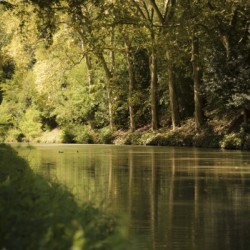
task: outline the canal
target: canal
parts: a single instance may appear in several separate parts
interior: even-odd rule
[[[227,151],[207,149],[162,147],[128,146],[100,145],[78,145],[12,144],[13,149],[17,150],[19,155],[28,160],[33,170],[50,180],[57,181],[67,186],[79,201],[90,201],[118,215],[128,227],[130,238],[134,240],[138,249],[153,250],[191,250],[195,249],[210,250],[245,250],[250,248],[250,153],[239,151]]]

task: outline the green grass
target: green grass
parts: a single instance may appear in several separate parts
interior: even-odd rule
[[[16,152],[10,147],[6,145],[0,145],[0,249],[16,250],[20,249],[30,250],[49,249],[70,249],[74,250],[87,249],[91,250],[98,249],[127,249],[128,245],[124,235],[119,231],[116,219],[98,208],[96,208],[87,203],[80,205],[76,202],[72,194],[64,187],[57,183],[49,182],[42,177],[34,173],[29,167],[27,162],[18,156]]]

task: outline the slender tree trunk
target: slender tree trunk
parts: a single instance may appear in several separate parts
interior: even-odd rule
[[[98,56],[103,66],[105,73],[107,81],[107,86],[108,104],[109,122],[110,129],[112,130],[114,129],[114,125],[113,108],[112,90],[113,73],[112,75],[112,73],[108,67],[107,63],[102,53],[99,53]]]
[[[154,48],[152,48],[152,50],[150,58],[150,73],[151,79],[150,86],[151,104],[151,125],[153,130],[157,130],[158,128],[158,116],[157,97],[157,86],[158,82],[157,75],[157,59],[156,52]]]
[[[114,128],[114,123],[113,112],[112,97],[111,84],[111,80],[109,80],[108,83],[108,88],[107,86],[108,94],[108,102],[109,118],[109,125],[111,130],[115,129]]]
[[[112,89],[113,78],[115,70],[115,53],[113,49],[110,50],[110,58],[111,64],[110,69],[111,67],[111,72],[112,78],[109,79],[108,86],[108,90],[109,108],[110,126],[110,129],[113,130],[114,128],[114,121],[113,106]],[[110,46],[113,48],[114,44],[114,38],[115,40],[114,31],[114,27],[111,28],[110,37]]]
[[[176,127],[180,126],[180,121],[179,110],[178,105],[176,92],[175,88],[174,71],[173,66],[171,62],[171,55],[169,51],[167,52],[168,68],[168,80],[169,92],[170,102],[171,114],[172,124],[172,128],[174,131]]]
[[[229,60],[231,56],[231,48],[229,40],[228,35],[222,35],[222,38],[221,38],[223,46],[224,46],[226,54],[227,60]]]
[[[113,49],[114,45],[115,34],[114,31],[114,27],[111,28],[110,37],[110,48],[111,46],[110,55],[111,66],[111,70],[114,74],[115,70],[115,53]]]
[[[135,123],[133,98],[133,92],[135,81],[134,69],[133,62],[133,58],[132,53],[129,47],[127,45],[127,61],[128,65],[127,65],[129,77],[128,95],[129,114],[130,120],[130,131],[133,132],[135,131]]]
[[[88,75],[89,89],[89,93],[91,93],[91,86],[93,86],[94,82],[94,76],[92,64],[90,56],[87,53],[86,58],[86,63],[88,71]]]
[[[203,108],[203,98],[200,90],[202,82],[202,72],[201,67],[199,61],[199,42],[198,38],[193,35],[192,40],[192,56],[191,60],[193,68],[194,91],[194,101],[195,109],[194,113],[195,117],[195,123],[196,129],[200,129],[203,124],[204,124],[205,120]]]

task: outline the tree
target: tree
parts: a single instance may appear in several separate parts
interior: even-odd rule
[[[138,14],[138,7],[126,1],[120,0],[122,1],[116,1],[116,5],[114,5],[114,24],[118,33],[118,39],[122,42],[116,45],[122,48],[118,53],[125,53],[127,63],[128,91],[128,104],[130,124],[130,130],[134,131],[136,127],[143,126],[148,119],[149,100],[147,98],[150,81],[150,72],[148,52],[148,29],[144,26],[145,22]]]
[[[194,115],[196,130],[202,129],[205,119],[205,115],[211,118],[223,113],[222,115],[242,113],[246,122],[250,113],[249,82],[249,46],[249,1],[232,0],[228,1],[211,0],[207,1],[170,0],[166,1],[150,0],[83,1],[79,0],[41,0],[18,1],[0,1],[1,10],[0,25],[1,37],[0,46],[1,86],[0,103],[2,100],[1,113],[6,121],[12,120],[19,132],[24,128],[19,121],[30,116],[30,124],[42,122],[42,129],[51,129],[57,126],[63,128],[70,127],[99,129],[109,126],[109,130],[120,129],[129,129],[133,131],[150,123],[152,130],[157,130],[159,126],[166,125],[171,118],[172,130],[181,125],[181,121]],[[32,86],[32,94],[25,95],[25,84]],[[13,96],[13,90],[17,91],[19,87],[20,95]],[[20,101],[20,106],[15,103]]]
[[[194,110],[195,126],[197,130],[201,129],[202,125],[204,125],[205,121],[204,106],[204,93],[202,93],[203,77],[203,72],[202,65],[203,63],[201,59],[202,58],[201,47],[202,43],[200,42],[202,37],[204,37],[204,33],[201,28],[204,22],[202,16],[197,13],[202,13],[203,8],[203,4],[196,2],[192,4],[189,1],[187,6],[188,12],[184,13],[188,21],[187,24],[187,29],[189,34],[189,38],[191,45],[191,58],[192,68],[193,72],[192,73],[194,94]]]
[[[193,34],[192,37],[192,56],[191,60],[193,69],[194,91],[195,116],[195,125],[197,130],[199,130],[204,123],[205,121],[203,106],[203,97],[201,92],[202,78],[202,71],[200,63],[199,54],[199,38],[197,37]]]
[[[156,34],[153,23],[154,21],[154,12],[152,7],[144,1],[132,1],[132,2],[136,8],[138,13],[141,17],[141,21],[146,28],[147,28],[149,41],[148,47],[147,47],[149,51],[149,59],[150,81],[150,88],[151,122],[151,126],[153,130],[157,129],[159,125],[158,116],[158,100],[157,95],[158,75],[157,64],[158,58],[157,60],[156,39]]]
[[[210,17],[210,24],[214,31],[213,36],[213,47],[208,48],[208,55],[206,63],[207,72],[206,73],[206,87],[209,97],[209,103],[210,107],[217,110],[217,113],[228,112],[232,115],[238,115],[239,112],[243,112],[246,121],[248,115],[248,111],[250,106],[249,87],[250,82],[248,76],[250,71],[249,58],[250,51],[249,48],[249,9],[250,6],[248,1],[226,1],[228,2],[209,1],[208,6]]]
[[[168,67],[167,72],[168,70],[168,79],[169,95],[171,111],[172,127],[174,131],[176,127],[180,126],[180,120],[179,109],[177,99],[176,88],[175,83],[173,62],[173,58],[171,49],[167,48],[166,49],[166,56]],[[174,17],[176,9],[176,2],[175,0],[167,1],[164,2],[164,6],[162,6],[162,10],[161,12],[160,5],[159,3],[158,6],[155,0],[150,0],[150,3],[155,11],[161,26],[160,29],[160,34],[162,37],[162,39],[167,39],[170,34],[171,30],[171,25],[173,25],[172,21]],[[168,47],[170,47],[169,44]]]
[[[151,59],[150,63],[151,75],[151,81],[152,119],[152,125],[153,129],[158,129],[157,100],[156,96],[157,90],[157,60],[156,45],[157,43],[165,40],[165,44],[166,43],[170,25],[175,12],[176,2],[175,0],[169,1],[165,1],[164,4],[156,2],[155,0],[150,0],[149,3],[146,1],[142,1],[142,8],[136,1],[132,1],[137,7],[142,16],[147,20],[151,38],[152,49],[151,50]],[[169,90],[172,124],[173,130],[175,127],[180,125],[180,119],[178,107],[177,100],[176,90],[174,82],[174,77],[171,53],[171,51],[166,48],[161,48],[161,54],[165,54],[163,51],[165,51],[168,64],[168,68],[167,70],[169,79],[168,82]]]

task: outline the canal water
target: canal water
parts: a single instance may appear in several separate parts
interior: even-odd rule
[[[79,201],[90,201],[111,211],[120,216],[127,224],[131,239],[135,239],[136,249],[141,250],[244,250],[250,249],[250,152],[213,150],[208,149],[162,147],[95,145],[73,145],[13,144],[12,147],[23,157],[28,161],[33,169],[48,179],[62,183],[68,187]]]

